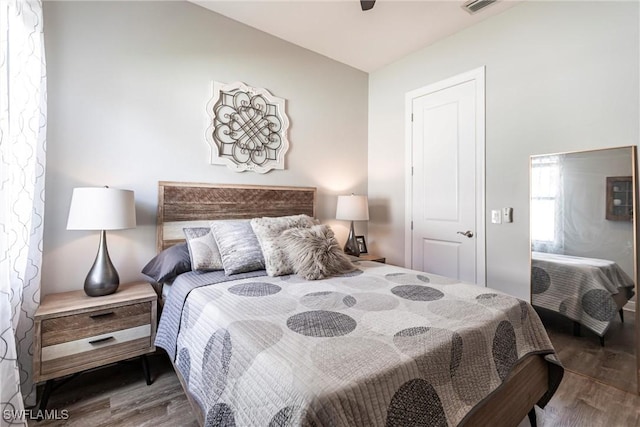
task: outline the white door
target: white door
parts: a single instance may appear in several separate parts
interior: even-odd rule
[[[412,93],[411,104],[412,120],[410,126],[412,173],[410,177],[411,229],[411,268],[484,285],[485,280],[484,202],[484,69],[462,75]]]

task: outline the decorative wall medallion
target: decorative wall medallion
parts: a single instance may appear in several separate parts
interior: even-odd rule
[[[284,158],[289,146],[287,135],[289,121],[285,113],[285,99],[273,96],[266,89],[249,87],[241,82],[226,84],[214,82],[214,93],[206,108],[211,119],[207,134],[207,140],[211,147],[211,164],[225,164],[230,168],[239,172],[249,170],[264,174],[273,169],[284,169]]]

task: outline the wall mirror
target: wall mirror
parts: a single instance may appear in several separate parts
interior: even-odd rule
[[[602,382],[633,393],[639,392],[636,332],[637,317],[635,304],[637,291],[636,220],[636,146],[577,152],[530,156],[531,272],[531,302],[542,319],[561,361],[567,369],[596,379]]]

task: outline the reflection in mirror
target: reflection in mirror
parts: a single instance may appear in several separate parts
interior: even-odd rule
[[[566,368],[634,393],[638,390],[636,377],[635,324],[635,285],[634,204],[635,180],[634,175],[635,147],[618,148],[548,155],[532,156],[530,165],[531,181],[531,300],[547,329],[561,361]]]

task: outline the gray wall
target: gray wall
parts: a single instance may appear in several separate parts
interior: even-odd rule
[[[106,185],[135,190],[138,228],[108,233],[109,251],[123,282],[143,278],[139,271],[155,253],[155,229],[158,180],[312,186],[318,187],[319,217],[333,226],[340,239],[346,238],[348,223],[333,221],[337,194],[367,193],[367,74],[238,23],[193,4],[182,2],[44,2],[45,37],[48,79],[48,138],[43,279],[43,294],[80,288],[97,252],[98,232],[66,231],[66,220],[73,187]],[[219,165],[208,165],[209,149],[204,137],[207,124],[205,105],[211,97],[213,80],[228,83],[241,80],[250,86],[262,87],[287,100],[291,147],[286,158],[286,170],[265,174],[237,173]]]
[[[637,2],[555,2],[526,2],[430,46],[371,74],[369,80],[369,193],[371,208],[369,250],[384,254],[391,263],[404,265],[405,153],[404,124],[404,96],[407,92],[484,65],[486,69],[486,213],[489,219],[490,210],[508,206],[514,207],[514,223],[498,225],[487,224],[487,285],[529,300],[529,155],[537,154],[637,144],[639,133],[639,6]]]
[[[605,259],[615,261],[630,277],[634,277],[633,264],[633,224],[629,221],[612,221],[606,219],[606,177],[632,176],[631,148],[567,154],[562,160],[563,193],[564,241],[564,254],[584,257]]]

